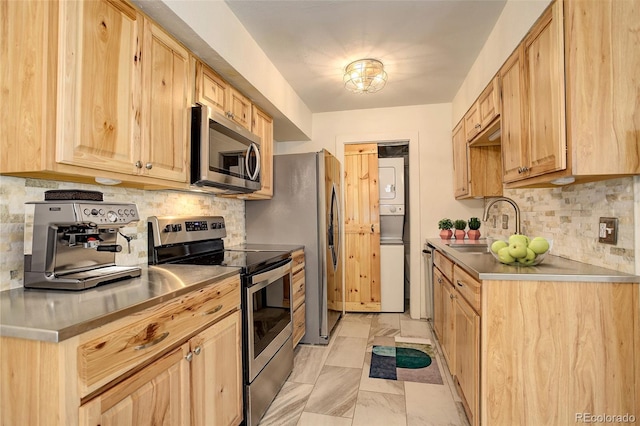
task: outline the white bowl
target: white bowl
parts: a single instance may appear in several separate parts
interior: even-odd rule
[[[517,266],[535,266],[541,263],[549,252],[551,251],[553,244],[553,239],[547,239],[549,245],[549,249],[545,252],[540,254],[536,254],[536,256],[531,263],[523,263],[517,259],[512,262],[504,262],[499,259],[497,253],[494,253],[491,249],[492,244],[496,241],[500,240],[504,241],[508,243],[507,240],[497,238],[487,237],[487,242],[489,251],[498,262],[508,265]]]

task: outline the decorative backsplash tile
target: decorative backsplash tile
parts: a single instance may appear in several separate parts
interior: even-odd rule
[[[219,215],[225,218],[227,233],[225,245],[243,244],[246,240],[245,231],[245,201],[202,194],[176,191],[147,191],[136,189],[31,179],[0,176],[0,257],[0,290],[23,286],[23,259],[25,248],[29,251],[31,240],[30,229],[25,234],[25,223],[32,224],[33,208],[25,204],[30,201],[44,201],[44,191],[51,189],[79,189],[103,192],[105,202],[131,202],[136,203],[141,221],[121,229],[122,234],[135,236],[131,242],[131,254],[125,249],[116,255],[116,263],[120,265],[147,264],[147,229],[146,218],[153,215],[159,216],[178,215]],[[119,238],[119,244],[126,248],[126,241]]]
[[[531,236],[542,236],[553,239],[552,254],[566,258],[628,273],[634,273],[635,252],[634,247],[634,199],[633,178],[621,178],[605,181],[549,188],[505,189],[504,196],[511,198],[518,204],[521,214],[522,233]],[[483,223],[481,230],[484,236],[506,237],[512,234],[515,228],[515,218],[514,209],[507,203],[498,203],[491,207],[489,220]],[[616,245],[598,243],[598,223],[600,217],[618,217],[618,240]],[[509,230],[502,230],[502,214],[509,215]],[[495,216],[496,227],[492,225]]]

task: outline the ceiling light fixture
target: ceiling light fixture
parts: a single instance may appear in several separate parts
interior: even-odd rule
[[[352,62],[346,66],[345,70],[344,79],[345,88],[352,92],[361,94],[364,93],[374,93],[380,90],[385,86],[387,79],[387,74],[384,70],[383,63],[379,60],[367,58],[368,59],[362,59]]]

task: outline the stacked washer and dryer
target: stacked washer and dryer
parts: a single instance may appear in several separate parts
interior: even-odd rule
[[[405,249],[403,239],[405,216],[405,169],[403,156],[394,158],[379,158],[378,168],[380,212],[380,233],[381,295],[381,312],[404,312],[405,286],[404,272],[405,264]]]

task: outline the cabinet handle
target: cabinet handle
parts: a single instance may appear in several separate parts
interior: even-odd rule
[[[442,282],[443,282],[441,278],[439,278],[437,279],[438,283],[442,284]]]
[[[479,129],[481,126],[481,124],[479,123],[475,125],[474,128]]]
[[[136,160],[135,167],[140,169],[141,167],[142,169],[142,162],[138,160],[137,162]]]
[[[164,333],[160,335],[160,336],[153,340],[144,344],[134,347],[134,350],[142,350],[153,346],[161,342],[168,337],[169,333],[170,332],[164,332]]]
[[[190,351],[185,357],[185,359],[189,362],[191,362],[193,358],[193,352]]]
[[[213,314],[219,311],[223,308],[223,305],[221,304],[208,311],[203,313],[202,315],[204,316]]]
[[[202,347],[198,346],[194,349],[193,353],[196,355],[199,355],[200,354],[202,349],[200,348]]]
[[[450,294],[450,299],[454,299],[457,297],[453,294]]]
[[[145,166],[148,170],[152,169],[153,166],[152,163],[148,162],[148,164],[147,162]]]

